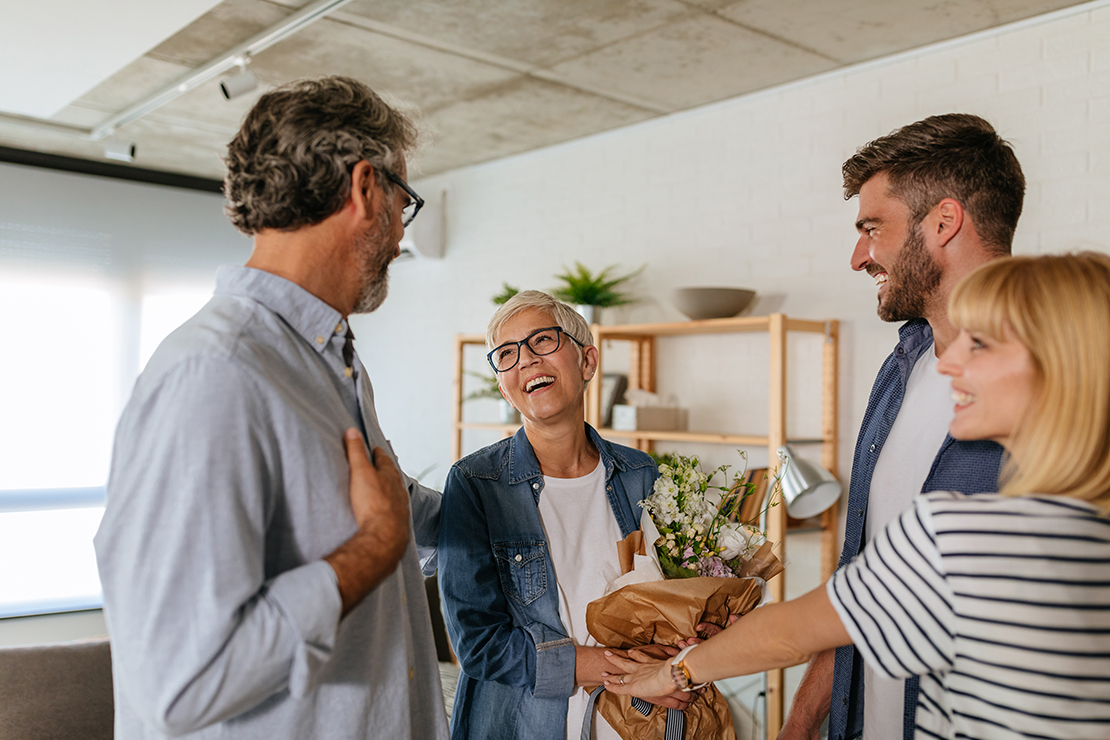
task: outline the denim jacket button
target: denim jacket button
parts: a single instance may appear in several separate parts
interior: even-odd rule
[[[532,484],[532,488],[535,489],[539,489],[540,485],[537,481]]]
[[[874,453],[876,448],[876,445],[875,444],[871,444],[869,448],[869,451],[870,453]]]
[[[517,554],[514,559],[515,559],[516,562],[521,562],[522,560],[523,559],[521,554]]]

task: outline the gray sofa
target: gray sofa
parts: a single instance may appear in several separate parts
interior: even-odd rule
[[[0,740],[110,740],[113,735],[113,694],[109,640],[97,640],[36,646],[0,648]]]

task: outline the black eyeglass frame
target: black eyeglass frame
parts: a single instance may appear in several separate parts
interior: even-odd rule
[[[559,350],[561,346],[561,337],[564,335],[584,349],[585,345],[558,325],[534,330],[522,340],[507,342],[497,346],[487,354],[487,360],[494,372],[499,373],[507,372],[519,364],[522,346],[526,345],[535,356],[547,356]],[[531,347],[530,340],[539,333],[555,330],[558,338],[555,348],[548,352],[538,353]],[[493,357],[496,352],[512,345],[516,345],[517,355],[516,360],[512,365],[502,370],[498,370]]]
[[[413,212],[408,218],[403,220],[402,224],[405,228],[413,222],[424,204],[424,200],[399,176],[383,168],[384,173],[389,180],[401,188],[412,200],[415,205]]]

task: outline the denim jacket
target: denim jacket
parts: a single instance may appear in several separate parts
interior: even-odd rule
[[[862,549],[864,526],[872,476],[882,448],[899,412],[911,371],[923,353],[932,350],[934,345],[931,327],[925,319],[914,319],[899,328],[899,343],[880,369],[873,386],[855,448],[850,484],[844,543],[840,560],[840,568],[852,561]],[[921,492],[946,490],[972,494],[997,491],[1002,449],[998,444],[988,441],[959,441],[948,435],[937,452]],[[850,740],[862,734],[863,710],[863,662],[853,646],[837,647],[831,701],[828,737],[832,740]],[[903,719],[903,739],[908,740],[914,736],[915,718],[919,684],[917,676],[907,679]]]
[[[575,648],[559,616],[559,596],[549,549],[537,506],[545,480],[523,428],[514,435],[456,462],[448,475],[442,504],[439,549],[440,582],[448,632],[461,667],[451,722],[451,738],[507,740],[511,738],[565,740],[568,699],[575,689]],[[598,450],[604,467],[608,500],[623,537],[638,529],[641,510],[637,503],[650,494],[658,473],[654,461],[645,453],[605,441],[587,424],[587,436]]]

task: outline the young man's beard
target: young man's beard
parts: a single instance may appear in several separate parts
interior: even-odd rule
[[[367,231],[358,238],[355,247],[362,263],[361,274],[361,288],[358,300],[352,312],[359,314],[373,312],[383,303],[388,293],[388,268],[394,257],[394,250],[388,246],[390,227],[387,219],[381,218],[377,229]]]
[[[941,269],[928,252],[919,225],[911,227],[895,266],[887,267],[888,279],[885,300],[879,301],[878,314],[882,320],[890,322],[911,320],[925,316],[928,300],[941,282]]]

